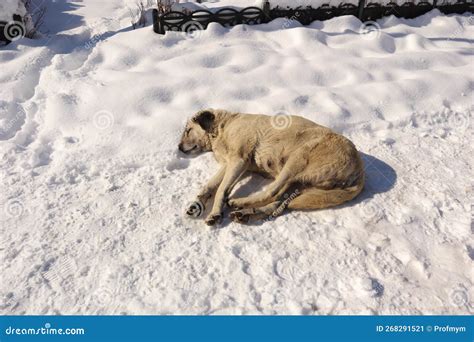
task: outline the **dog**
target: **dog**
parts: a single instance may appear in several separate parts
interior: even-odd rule
[[[226,205],[231,208],[230,217],[233,221],[241,223],[278,216],[286,209],[295,210],[308,210],[321,209],[336,206],[353,199],[363,190],[365,177],[363,162],[358,151],[352,142],[343,136],[300,116],[286,116],[282,117],[252,114],[235,113],[224,110],[207,109],[197,112],[187,123],[178,147],[181,152],[187,154],[196,154],[212,151],[219,164],[220,168],[198,195],[196,200],[186,210],[187,215],[199,217],[213,196],[214,200],[209,214],[205,220],[206,224],[212,226],[220,223],[223,218],[223,210]],[[259,173],[274,180],[263,190],[244,198],[229,198],[233,188],[242,176],[247,171]],[[287,120],[283,126],[275,120]]]

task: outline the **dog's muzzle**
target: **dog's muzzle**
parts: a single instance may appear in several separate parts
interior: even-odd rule
[[[191,153],[191,152],[196,150],[199,147],[196,145],[190,149],[186,150],[184,148],[183,144],[179,144],[178,147],[179,150],[184,153],[187,154]]]

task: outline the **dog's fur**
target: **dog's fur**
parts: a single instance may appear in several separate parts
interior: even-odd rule
[[[198,112],[187,124],[179,146],[180,151],[189,155],[211,150],[222,167],[197,197],[197,201],[203,205],[215,195],[214,203],[205,223],[215,225],[221,221],[226,202],[233,210],[229,216],[235,221],[244,223],[251,219],[280,215],[284,208],[309,210],[325,208],[338,205],[354,198],[361,192],[364,185],[364,166],[359,154],[352,142],[327,128],[299,116],[286,116],[288,127],[280,128],[275,125],[271,116],[234,113],[223,110],[208,109]],[[245,198],[228,198],[234,186],[246,171],[258,172],[274,179],[264,190]],[[191,215],[191,206],[187,213]]]

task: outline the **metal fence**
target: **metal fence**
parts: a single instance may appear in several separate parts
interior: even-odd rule
[[[371,2],[366,4],[366,0],[359,0],[358,5],[342,3],[338,6],[323,5],[317,8],[310,7],[284,8],[277,7],[271,8],[269,1],[265,2],[263,7],[249,7],[239,10],[232,8],[223,8],[215,12],[200,10],[188,13],[173,11],[161,14],[157,9],[153,9],[153,28],[156,33],[163,34],[167,31],[189,31],[199,29],[206,29],[209,23],[215,22],[227,27],[242,24],[256,24],[267,23],[276,18],[288,18],[296,20],[305,26],[316,20],[325,20],[344,15],[352,15],[358,17],[362,22],[375,20],[390,15],[406,18],[414,18],[424,14],[436,8],[445,14],[473,12],[474,4],[465,0],[459,0],[453,3],[439,3],[435,0],[431,3],[424,1],[418,3],[406,2],[400,5],[394,2],[383,4]]]

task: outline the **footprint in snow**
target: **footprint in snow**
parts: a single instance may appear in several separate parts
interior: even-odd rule
[[[189,160],[177,158],[173,158],[166,166],[166,169],[171,172],[176,170],[180,170],[185,169],[187,168],[189,164]]]

